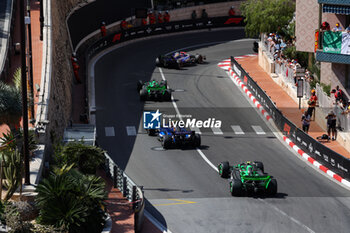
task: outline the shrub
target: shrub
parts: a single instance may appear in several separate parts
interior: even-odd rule
[[[106,193],[104,189],[105,184],[101,178],[91,175],[85,175],[75,169],[72,169],[72,164],[70,167],[64,166],[60,169],[56,169],[48,178],[43,180],[37,187],[38,194],[36,198],[37,205],[40,209],[38,221],[40,224],[49,225],[53,225],[54,227],[63,228],[71,233],[76,233],[83,232],[90,233],[101,232],[105,219],[105,214],[102,210],[106,197]]]
[[[331,85],[329,83],[328,85],[323,83],[321,83],[321,84],[323,91],[328,95],[326,96],[330,96],[331,89]]]
[[[82,142],[71,142],[66,145],[59,145],[56,147],[55,156],[54,155],[56,166],[57,164],[60,168],[66,164],[70,165],[72,164],[85,174],[95,174],[97,169],[104,161],[104,151],[96,146],[87,145]]]

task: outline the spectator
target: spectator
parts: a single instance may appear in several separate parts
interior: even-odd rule
[[[120,24],[121,31],[122,30],[126,30],[128,28],[128,24],[125,19],[123,19]]]
[[[329,139],[331,136],[331,132],[332,134],[332,139],[333,141],[336,140],[337,135],[336,124],[336,116],[332,110],[325,118],[327,119],[327,130]]]
[[[318,99],[316,95],[316,91],[314,90],[315,89],[311,90],[311,96],[309,100],[308,101],[308,107],[307,114],[311,116],[309,117],[312,117],[316,106],[317,106],[317,101]]]
[[[293,60],[293,62],[291,66],[291,67],[293,70],[293,75],[295,86],[297,86],[297,79],[296,72],[297,74],[297,69],[301,67],[299,63],[298,64],[296,60]]]
[[[100,30],[102,38],[103,37],[107,36],[106,35],[106,29],[105,22],[102,22],[101,25]]]
[[[282,40],[281,39],[280,46],[280,47],[282,51],[285,50],[286,46],[287,47],[286,43]]]
[[[73,64],[73,69],[74,75],[76,79],[77,82],[80,83],[81,83],[81,81],[79,75],[79,71],[80,67],[76,58],[74,58],[73,61],[72,66]]]
[[[156,23],[156,19],[154,14],[153,11],[150,11],[148,15],[149,23],[150,24],[155,24]]]
[[[142,18],[141,23],[142,26],[146,26],[147,24],[147,19],[146,18]]]
[[[330,26],[328,22],[324,21],[321,25],[321,27],[320,27],[322,31],[330,31]]]
[[[206,9],[202,9],[202,11],[201,18],[204,19],[208,19],[208,15],[206,11]]]
[[[350,33],[350,23],[349,25],[346,29],[346,32],[349,33]]]
[[[234,16],[235,14],[234,6],[231,6],[231,7],[228,13],[230,17]]]
[[[334,96],[335,96],[336,103],[343,101],[343,96],[344,98],[342,90],[340,89],[338,85],[336,87]]]
[[[302,124],[302,130],[306,133],[308,134],[309,129],[310,125],[311,118],[310,115],[304,112],[303,116],[302,114],[302,120],[301,118]]]
[[[340,31],[341,32],[343,30],[339,23],[340,22],[336,23],[336,25],[333,29],[332,31],[335,32],[339,32]]]
[[[159,11],[157,17],[158,22],[159,24],[163,23],[163,16],[161,11]]]
[[[166,11],[163,17],[164,18],[164,22],[166,23],[170,22],[170,15],[168,11]]]
[[[196,20],[197,19],[197,15],[195,10],[194,9],[191,15],[191,19],[193,20]]]

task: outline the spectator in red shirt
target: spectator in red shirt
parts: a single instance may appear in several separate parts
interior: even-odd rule
[[[128,24],[125,19],[123,19],[120,24],[121,31],[122,30],[126,30],[128,26]]]
[[[336,102],[339,102],[343,100],[343,93],[341,89],[340,89],[338,85],[337,84],[336,88],[334,96],[335,96]]]
[[[142,27],[143,26],[147,25],[147,19],[146,18],[142,18],[141,23]]]
[[[228,12],[230,17],[234,16],[235,14],[234,6],[230,6],[232,7],[230,8],[229,12]]]
[[[328,22],[324,21],[321,26],[321,29],[324,31],[330,31],[330,26]]]
[[[170,15],[168,11],[166,11],[163,17],[164,18],[164,22],[168,23],[170,20]]]
[[[307,114],[310,115],[311,118],[313,113],[315,109],[315,108],[317,105],[317,101],[318,99],[316,95],[316,91],[314,89],[312,90],[311,91],[312,94],[309,100],[308,101],[308,105]]]
[[[156,23],[156,19],[154,13],[153,15],[153,11],[150,11],[149,15],[148,13],[149,23],[151,24],[155,24]]]
[[[101,25],[100,30],[102,38],[103,37],[107,36],[106,35],[106,29],[105,22],[102,22]]]
[[[157,20],[159,24],[162,23],[163,23],[163,16],[161,11],[159,11],[157,16]]]

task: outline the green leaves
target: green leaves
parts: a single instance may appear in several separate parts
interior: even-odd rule
[[[37,190],[38,194],[36,198],[37,205],[40,209],[40,214],[39,219],[41,223],[55,226],[56,227],[63,227],[70,232],[96,232],[101,231],[104,215],[103,211],[101,209],[106,198],[106,193],[104,190],[104,182],[100,177],[85,175],[70,166],[69,167],[65,166],[64,168],[58,169],[38,185]],[[93,225],[95,227],[89,227]]]
[[[252,37],[257,36],[261,33],[274,32],[281,28],[286,26],[293,17],[293,14],[295,10],[295,3],[290,0],[249,0],[242,3],[241,8],[242,13],[245,18],[246,25],[245,29],[247,36]]]
[[[20,118],[22,114],[22,104],[21,91],[14,86],[6,84],[2,82],[0,82],[0,125],[5,124],[6,124],[13,128],[15,125],[19,123]]]
[[[82,142],[71,142],[64,146],[58,146],[55,155],[55,161],[58,166],[62,166],[66,164],[75,164],[74,167],[76,167],[82,172],[86,174],[95,174],[97,169],[104,161],[104,151],[96,146],[87,145]]]

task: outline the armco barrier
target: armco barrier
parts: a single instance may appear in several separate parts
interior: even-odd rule
[[[193,20],[188,20],[178,21],[160,24],[150,25],[139,27],[132,28],[124,31],[120,31],[110,34],[91,45],[86,51],[86,57],[87,61],[96,54],[101,51],[109,47],[122,42],[138,38],[161,34],[185,31],[218,27],[224,27],[239,26],[243,25],[243,17],[241,16],[228,17],[218,17],[210,18],[206,20],[201,19]]]
[[[311,137],[300,129],[294,124],[285,117],[284,118],[283,114],[276,106],[270,98],[239,64],[232,56],[231,59],[231,68],[244,83],[272,118],[279,130],[297,145],[301,149],[310,155],[314,159],[334,172],[338,174],[344,178],[349,180],[350,176],[350,160],[346,158],[325,146]]]
[[[144,216],[145,200],[144,201],[143,186],[137,186],[125,173],[122,169],[120,169],[116,163],[115,164],[106,152],[105,154],[105,161],[104,168],[106,175],[112,179],[114,188],[118,188],[121,192],[132,204],[135,215],[134,219],[135,223],[135,232],[140,232],[142,228]]]

